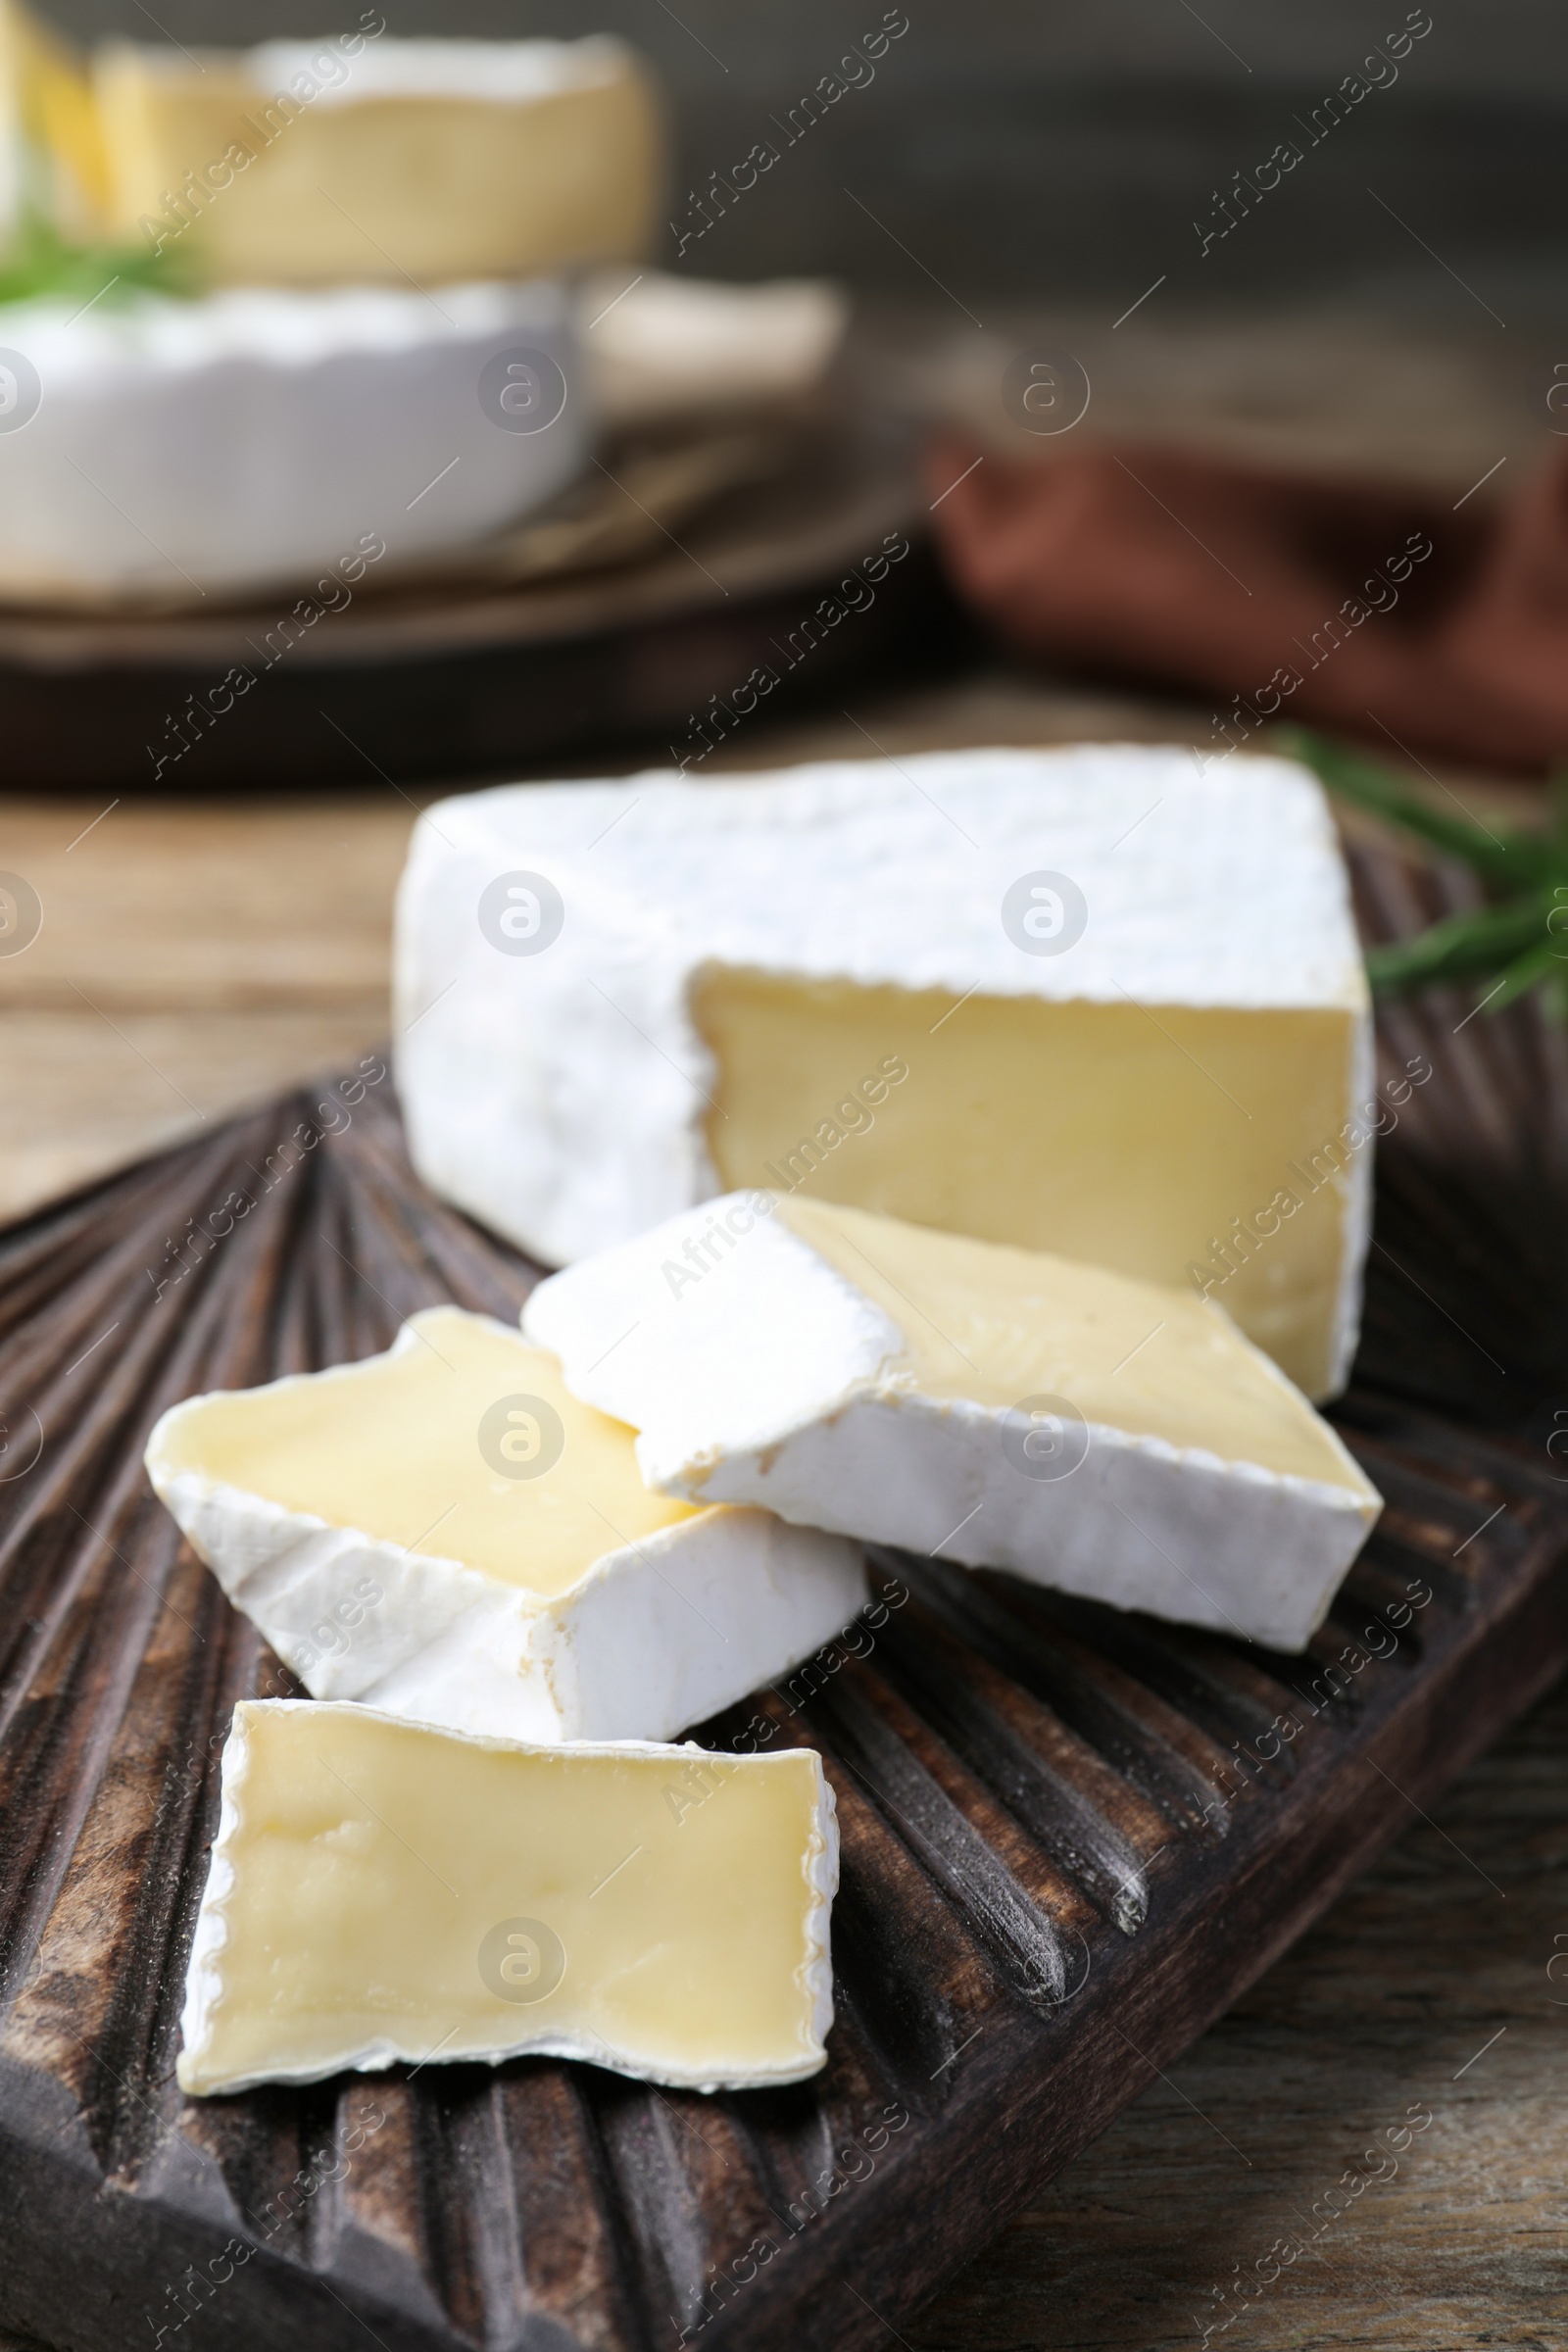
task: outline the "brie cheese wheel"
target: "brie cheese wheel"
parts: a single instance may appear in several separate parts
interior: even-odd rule
[[[152,1431],[146,1456],[151,1482],[199,1555],[314,1696],[353,1699],[454,1730],[543,1741],[666,1738],[778,1676],[834,1635],[865,1598],[864,1567],[856,1548],[839,1538],[785,1525],[763,1510],[691,1506],[648,1492],[635,1464],[632,1432],[572,1397],[554,1358],[501,1324],[451,1307],[413,1316],[387,1354],[251,1390],[199,1396],[169,1409]]]
[[[475,540],[556,494],[585,464],[588,418],[569,387],[576,370],[568,299],[560,285],[444,287],[438,303],[410,288],[348,287],[330,292],[233,291],[187,302],[148,293],[92,304],[44,298],[6,309],[3,340],[24,363],[36,411],[22,428],[0,433],[0,594],[42,599],[91,594],[192,601],[211,592],[275,588],[305,591],[253,632],[257,676],[352,601],[357,587],[413,557]],[[480,404],[480,378],[488,363],[524,346],[545,354],[569,385],[565,404],[548,426],[525,434],[502,428]]]
[[[219,284],[319,285],[341,280],[438,285],[474,277],[533,277],[634,255],[648,242],[662,184],[663,137],[652,83],[630,50],[610,37],[511,42],[388,38],[383,28],[231,52],[115,42],[98,52],[95,76],[116,233],[164,249],[176,238]]]
[[[651,2081],[709,2091],[797,2081],[819,2071],[832,2016],[829,1918],[839,1871],[834,1799],[813,1750],[736,1758],[636,1741],[553,1750],[428,1730],[354,1705],[256,1700],[238,1704],[223,1754],[221,1816],[189,1961],[177,2082],[196,2096],[405,2063],[498,2061],[527,2053],[572,2058]]]
[[[1303,1646],[1379,1514],[1381,1499],[1339,1439],[1271,1361],[1207,1301],[1103,1270],[819,1202],[767,1195],[728,1196],[549,1279],[527,1301],[525,1330],[557,1351],[573,1392],[638,1428],[638,1464],[659,1492],[713,1501],[764,1503],[785,1517],[979,1565],[1009,1568],[1034,1582],[1293,1650]]]
[[[1332,823],[1317,782],[1295,762],[1240,758],[1200,774],[1186,750],[1101,746],[932,754],[701,783],[657,771],[614,783],[507,787],[441,803],[416,829],[398,903],[396,968],[399,1080],[415,1161],[426,1183],[550,1264],[568,1263],[727,1189],[781,1189],[1208,1292],[1310,1396],[1342,1386],[1355,1340],[1371,1178],[1369,999]]]

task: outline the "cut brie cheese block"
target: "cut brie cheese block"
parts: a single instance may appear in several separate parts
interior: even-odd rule
[[[441,804],[416,830],[397,912],[399,1077],[416,1165],[433,1187],[551,1264],[566,1263],[726,1189],[778,1188],[1210,1292],[1309,1396],[1341,1386],[1356,1335],[1370,1175],[1369,1002],[1333,826],[1316,781],[1296,763],[1239,758],[1200,774],[1189,752],[1125,746],[936,754],[702,783],[651,772],[616,784],[504,787]]]
[[[432,1731],[358,1706],[255,1700],[237,1705],[223,1756],[221,1816],[189,1961],[178,2083],[198,2095],[409,2062],[499,2061],[527,2052],[579,2059],[647,2080],[708,2091],[797,2081],[820,2069],[832,2015],[829,1928],[839,1864],[834,1798],[812,1750],[735,1758],[637,1741],[551,1750]]]
[[[511,42],[388,38],[383,27],[310,42],[274,41],[242,53],[114,42],[99,53],[95,74],[116,232],[161,249],[179,238],[218,283],[310,285],[377,279],[401,285],[548,274],[640,253],[652,226],[662,172],[661,119],[650,80],[630,51],[610,37]]]
[[[568,300],[560,285],[446,287],[437,306],[415,290],[361,286],[317,293],[238,289],[185,302],[148,293],[82,306],[74,298],[18,303],[4,314],[3,340],[24,362],[35,412],[21,429],[0,432],[0,592],[32,598],[130,597],[194,603],[212,592],[274,587],[304,592],[247,627],[255,662],[213,676],[205,701],[180,714],[196,737],[321,622],[331,625],[357,593],[408,560],[478,539],[557,493],[585,464],[588,424],[583,403],[570,397],[548,427],[524,435],[500,428],[479,403],[482,371],[522,345],[543,353],[568,382],[577,374]]]
[[[746,1694],[824,1643],[864,1600],[864,1568],[854,1545],[754,1509],[694,1508],[648,1492],[635,1464],[632,1432],[570,1396],[554,1358],[489,1318],[441,1307],[416,1314],[387,1354],[253,1390],[203,1396],[171,1408],[152,1430],[146,1458],[153,1485],[198,1553],[309,1690],[466,1732],[541,1740],[664,1738]]]
[[[1209,1302],[1097,1268],[822,1203],[765,1194],[726,1197],[549,1279],[528,1300],[525,1330],[556,1350],[574,1392],[638,1428],[637,1458],[651,1486],[692,1498],[766,1504],[785,1517],[975,1564],[1010,1568],[1035,1582],[1294,1650],[1304,1645],[1378,1515],[1382,1501],[1336,1435],[1278,1369]]]

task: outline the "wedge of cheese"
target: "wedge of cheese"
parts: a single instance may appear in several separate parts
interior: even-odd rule
[[[427,1730],[361,1706],[255,1700],[238,1705],[223,1755],[221,1816],[189,1961],[178,2083],[198,2095],[409,2062],[498,2061],[529,2052],[574,2058],[660,2082],[710,2091],[801,2080],[821,2068],[831,2017],[830,1911],[839,1872],[834,1798],[812,1750],[735,1758],[637,1741],[552,1750]]]
[[[818,386],[848,326],[851,305],[846,292],[829,281],[783,279],[757,285],[723,284],[624,268],[599,274],[585,282],[579,298],[580,335],[596,414],[607,423],[633,429],[707,411],[748,411],[801,401]]]
[[[527,1333],[556,1349],[571,1389],[638,1428],[637,1460],[653,1488],[691,1498],[766,1504],[784,1517],[974,1564],[1009,1568],[1035,1582],[1294,1650],[1304,1644],[1376,1519],[1382,1501],[1339,1439],[1271,1361],[1207,1301],[1099,1269],[795,1197],[730,1195],[546,1281],[524,1309]]]
[[[0,0],[0,255],[28,218],[41,219],[66,237],[89,239],[101,232],[107,196],[105,156],[84,60],[47,24],[12,0]]]
[[[503,1325],[452,1307],[416,1314],[387,1354],[255,1390],[203,1396],[171,1408],[153,1429],[146,1455],[151,1482],[200,1556],[309,1690],[466,1732],[544,1741],[668,1737],[775,1677],[837,1632],[864,1599],[864,1571],[855,1547],[838,1538],[784,1525],[763,1510],[693,1507],[648,1492],[634,1462],[632,1431],[578,1401],[563,1385],[557,1361]]]
[[[1214,1296],[1310,1396],[1342,1385],[1356,1335],[1371,1173],[1368,996],[1332,824],[1316,781],[1295,763],[1239,758],[1200,774],[1187,751],[1119,747],[937,754],[700,783],[657,771],[614,784],[507,787],[441,804],[417,829],[399,898],[396,978],[400,1084],[416,1167],[433,1187],[550,1263],[566,1263],[728,1189],[769,1187],[1083,1260]]]
[[[277,41],[241,53],[115,42],[99,52],[94,73],[116,232],[163,248],[180,239],[218,284],[316,285],[341,280],[433,283],[541,275],[638,254],[651,229],[662,179],[662,126],[651,81],[628,49],[603,35],[575,41],[394,40],[368,11],[356,31],[313,42]]]

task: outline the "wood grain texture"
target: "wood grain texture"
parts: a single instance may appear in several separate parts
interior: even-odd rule
[[[125,804],[107,791],[93,801],[8,800],[0,810],[6,867],[27,879],[42,905],[42,928],[26,952],[0,959],[0,1088],[15,1113],[0,1144],[0,1217],[8,1217],[207,1126],[316,1070],[349,1069],[385,1030],[393,892],[417,809],[388,786],[373,796],[316,802],[238,800],[222,805]]]
[[[1568,2127],[1560,2094],[1568,2029],[1568,1909],[1561,1896],[1568,1842],[1562,1796],[1568,1692],[1561,1685],[1396,1842],[1183,2060],[1173,2065],[926,2310],[901,2329],[915,2352],[1198,2352],[1201,2326],[1241,2313],[1211,2343],[1252,2352],[1445,2352],[1490,2344],[1520,2352],[1559,2352],[1568,2316],[1561,2184],[1568,2162]],[[1375,2183],[1270,2281],[1276,2240],[1298,2248],[1319,2228],[1310,2209],[1373,2142],[1414,2103],[1434,2116],[1388,2180]]]
[[[1388,2123],[1424,2100],[1437,2120],[1396,2180],[1375,2188],[1227,2332],[1239,2352],[1444,2352],[1490,2342],[1519,2352],[1559,2352],[1567,2298],[1560,2193],[1568,2148],[1560,2085],[1568,2022],[1568,1966],[1546,1973],[1568,1936],[1561,1887],[1568,1855],[1561,1779],[1568,1742],[1568,1687],[1562,1685],[1462,1777],[1194,2047],[1159,2077],[925,2309],[899,2331],[919,2352],[1194,2352],[1199,2317],[1216,2318],[1213,2290],[1256,2265]],[[36,2343],[0,2328],[0,2352],[36,2352]],[[1489,1895],[1469,1856],[1480,1858],[1504,1894]],[[575,2184],[539,2169],[568,2198]]]
[[[877,1558],[888,1610],[865,1656],[834,1645],[811,1673],[702,1729],[710,1745],[806,1740],[822,1749],[841,1805],[845,1882],[834,1924],[839,2021],[826,2073],[795,2090],[700,2100],[549,2062],[448,2068],[186,2103],[172,2084],[180,1977],[215,1814],[217,1747],[235,1696],[291,1686],[146,1494],[138,1452],[149,1420],[171,1396],[373,1350],[412,1307],[439,1297],[514,1313],[531,1269],[422,1195],[406,1167],[387,1084],[373,1061],[359,1085],[279,1103],[0,1237],[0,1310],[12,1397],[0,1708],[0,2208],[9,2216],[0,2315],[80,2352],[108,2352],[178,2320],[180,2344],[342,2346],[372,2330],[386,2346],[637,2347],[858,2347],[878,2342],[1245,1988],[1438,1788],[1543,1688],[1568,1654],[1568,1515],[1551,1469],[1437,1418],[1445,1394],[1422,1310],[1482,1322],[1492,1266],[1480,1240],[1462,1256],[1438,1216],[1371,1283],[1374,1380],[1358,1384],[1341,1417],[1391,1508],[1304,1661],[886,1553]],[[1384,1154],[1386,1200],[1418,1179],[1442,1200],[1449,1169],[1528,1127],[1542,1170],[1540,1034],[1528,1009],[1436,1071],[1405,1144]],[[1381,921],[1398,875],[1366,874],[1368,919]],[[1460,1382],[1453,1400],[1484,1414],[1488,1396]],[[1272,1756],[1268,1727],[1289,1716],[1298,1727]]]

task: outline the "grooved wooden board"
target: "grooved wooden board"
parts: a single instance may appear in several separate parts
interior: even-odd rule
[[[882,1553],[871,1622],[816,1669],[702,1729],[710,1745],[806,1740],[821,1747],[840,1802],[845,1875],[834,1925],[839,2015],[826,2073],[798,2089],[699,2099],[552,2061],[416,2070],[202,2103],[182,2101],[172,2079],[184,1956],[217,1812],[216,1746],[235,1696],[292,1687],[150,1498],[138,1462],[145,1429],[172,1396],[372,1351],[411,1308],[442,1297],[511,1315],[533,1270],[422,1194],[408,1170],[385,1077],[282,1102],[0,1236],[0,1320],[7,1359],[0,1690],[0,2319],[84,2352],[147,2343],[416,2347],[649,2352],[686,2340],[752,2348],[872,2345],[1245,1986],[1396,1830],[1555,1673],[1568,1653],[1568,1519],[1554,1479],[1433,1408],[1496,1420],[1503,1374],[1551,1377],[1548,1285],[1478,1218],[1491,1167],[1546,1200],[1561,1164],[1550,1093],[1556,1045],[1526,1012],[1446,1041],[1440,1004],[1384,1024],[1393,1060],[1433,1063],[1385,1157],[1362,1378],[1339,1415],[1391,1507],[1303,1661]],[[1364,876],[1373,927],[1401,924],[1396,868]]]

